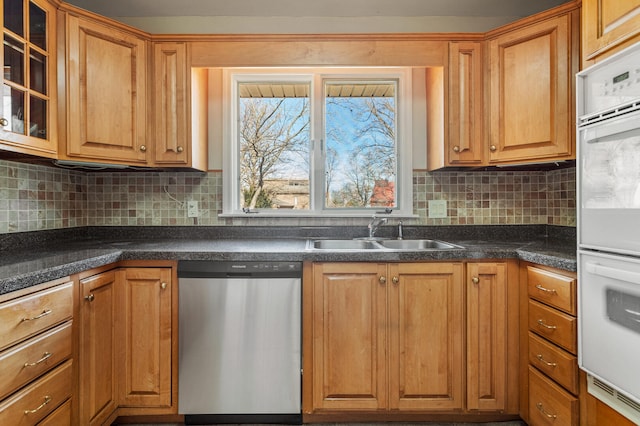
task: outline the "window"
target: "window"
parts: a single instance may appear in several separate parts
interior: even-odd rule
[[[395,213],[412,215],[410,116],[410,71],[403,69],[368,69],[336,70],[226,70],[229,105],[225,138],[224,199],[224,214],[256,213],[275,216],[308,215],[369,215],[389,208]]]

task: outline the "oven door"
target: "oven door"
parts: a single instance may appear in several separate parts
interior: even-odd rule
[[[580,367],[600,380],[640,403],[640,376],[638,368],[640,349],[640,258],[586,252],[581,250],[578,254],[580,263],[579,276],[579,354],[578,358]]]
[[[578,244],[582,247],[628,254],[640,253],[640,227],[638,223],[640,216],[640,110],[605,120],[579,129],[578,156],[579,160],[578,175],[579,198],[578,227]]]

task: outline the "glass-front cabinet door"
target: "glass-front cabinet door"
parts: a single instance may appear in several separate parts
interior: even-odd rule
[[[20,152],[48,156],[55,156],[57,149],[56,121],[57,119],[55,102],[56,98],[55,17],[55,8],[44,0],[3,0],[3,71],[2,102],[0,106],[0,144],[3,149]]]

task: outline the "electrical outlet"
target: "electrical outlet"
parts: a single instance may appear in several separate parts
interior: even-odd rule
[[[447,218],[447,200],[428,200],[428,218]]]
[[[187,216],[190,217],[198,217],[199,215],[198,206],[198,202],[196,201],[188,201],[187,204]]]

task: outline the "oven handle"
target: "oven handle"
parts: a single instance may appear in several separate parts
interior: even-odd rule
[[[635,112],[628,115],[614,118],[606,121],[602,121],[591,126],[583,129],[583,140],[587,142],[595,142],[600,139],[610,136],[632,131],[638,130],[638,122],[640,114],[639,112]]]
[[[586,262],[586,268],[587,272],[598,275],[618,280],[632,283],[636,284],[640,284],[640,273],[619,269],[613,268],[590,262]]]

